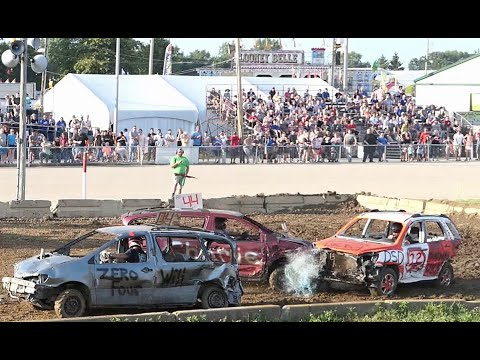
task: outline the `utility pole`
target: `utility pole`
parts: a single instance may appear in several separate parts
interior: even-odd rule
[[[150,47],[149,67],[149,75],[153,75],[153,66],[154,48],[154,38],[151,38]]]
[[[243,142],[243,101],[241,81],[241,76],[240,53],[240,39],[236,37],[235,46],[235,58],[236,64],[237,86],[237,133],[240,139],[241,143]]]
[[[344,59],[343,78],[344,82],[343,83],[343,89],[346,93],[348,86],[348,38],[345,38],[344,43]]]
[[[333,88],[334,86],[334,72],[336,56],[336,40],[337,39],[333,38],[332,47],[332,61],[330,79],[330,84]]]
[[[28,52],[27,37],[22,39],[24,46],[24,52],[20,56],[21,69],[20,72],[20,119],[17,149],[17,200],[25,201],[26,163],[26,124],[27,120],[26,105],[26,94],[27,72],[28,67],[26,63],[27,61]]]
[[[42,73],[41,88],[41,105],[42,113],[44,113],[44,97],[46,88],[47,74],[47,70],[46,70]],[[45,45],[44,56],[47,57],[48,55],[48,38],[45,38]]]
[[[113,121],[113,130],[114,134],[117,134],[118,120],[118,103],[119,85],[120,63],[120,38],[117,38],[116,45],[116,62],[115,66],[116,84],[115,104],[114,108]]]
[[[425,62],[425,75],[427,75],[428,71],[428,66],[429,50],[429,38],[427,38],[427,48]]]

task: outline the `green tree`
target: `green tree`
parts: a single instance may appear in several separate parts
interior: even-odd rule
[[[388,69],[391,70],[404,70],[404,68],[399,60],[399,57],[397,52],[395,52],[388,66]]]
[[[227,42],[225,42],[220,46],[219,51],[217,56],[212,58],[212,62],[214,67],[217,68],[233,68],[233,62],[234,55],[230,50],[231,44]]]
[[[266,38],[258,38],[260,39],[256,39],[256,40],[253,47],[255,50],[278,50],[282,48],[280,41],[278,39]]]
[[[351,68],[368,68],[372,65],[368,62],[362,62],[362,55],[353,51],[348,53],[348,67]]]
[[[162,38],[155,38],[154,41],[153,67],[153,74],[157,74],[162,75],[163,73],[164,60],[166,47],[168,46],[169,40]],[[141,43],[138,54],[139,66],[139,74],[148,74],[149,67],[150,51],[150,42],[146,43],[148,44]]]
[[[378,60],[378,67],[383,69],[387,69],[389,65],[389,62],[383,54],[382,54],[380,58]]]
[[[428,69],[433,70],[438,70],[455,63],[459,61],[467,58],[473,55],[467,52],[459,51],[453,50],[455,51],[434,52],[430,53],[428,59]],[[409,70],[425,70],[425,55],[419,58],[415,58],[410,61],[408,66]]]

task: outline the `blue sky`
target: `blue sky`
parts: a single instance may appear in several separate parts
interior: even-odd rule
[[[418,58],[425,55],[427,48],[427,38],[349,38],[349,51],[354,51],[363,55],[362,60],[372,62],[383,54],[389,59],[397,52],[403,64],[407,65],[412,58]],[[171,42],[182,51],[186,55],[195,50],[207,50],[213,56],[217,55],[221,43],[234,41],[232,38],[170,38]],[[464,51],[472,53],[480,49],[480,39],[476,38],[432,38],[428,39],[430,52],[452,50]],[[295,38],[297,48],[305,50],[306,54],[306,60],[309,61],[310,52],[312,47],[326,47],[328,52],[332,42],[332,38]],[[281,40],[285,49],[293,49],[293,43],[292,38],[285,38]],[[242,39],[243,44],[246,48],[250,48],[254,44],[254,39],[246,39]]]

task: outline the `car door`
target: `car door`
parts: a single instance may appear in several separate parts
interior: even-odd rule
[[[139,233],[135,236],[140,238],[145,247],[146,257],[142,257],[141,262],[136,263],[116,262],[102,262],[99,252],[95,255],[94,288],[96,306],[147,306],[151,304],[152,300],[152,289],[154,282],[156,264],[152,251],[152,243],[148,233]],[[106,248],[99,249],[111,252],[125,252],[128,248],[128,237],[122,237],[108,244]]]
[[[202,279],[202,271],[205,269],[214,269],[214,264],[205,257],[206,250],[202,246],[199,238],[193,236],[175,235],[169,236],[159,233],[153,235],[155,242],[158,264],[155,274],[155,285],[153,291],[153,303],[157,305],[190,305],[195,304]],[[168,257],[168,251],[173,249],[177,256]]]
[[[454,247],[444,223],[436,219],[424,221],[426,241],[429,249],[429,256],[425,272],[425,276],[428,277],[436,278],[445,262],[449,260],[453,255],[455,251]]]
[[[264,238],[265,234],[256,226],[240,218],[225,216],[226,222],[226,228],[225,230],[229,236],[233,237],[237,242],[237,259],[240,277],[259,278],[263,275],[265,270],[267,261],[267,246]]]
[[[403,272],[401,272],[400,282],[408,283],[423,280],[425,280],[424,275],[429,254],[429,249],[428,245],[425,241],[424,230],[422,221],[418,221],[410,224],[405,236],[405,238],[409,239],[411,243],[404,241],[402,246],[404,255]],[[418,233],[418,238],[416,237]]]

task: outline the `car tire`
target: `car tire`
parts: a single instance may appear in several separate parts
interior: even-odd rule
[[[454,283],[454,274],[452,265],[448,262],[446,262],[443,266],[439,273],[438,277],[435,281],[435,285],[442,287],[448,287]]]
[[[286,266],[282,265],[273,270],[270,274],[269,279],[269,285],[271,289],[277,291],[282,292],[286,292],[287,290],[287,285],[285,271],[285,267]]]
[[[388,267],[384,267],[380,272],[379,279],[373,284],[377,287],[369,287],[371,295],[376,296],[388,296],[392,295],[395,291],[398,284],[398,278],[397,274],[394,269]]]
[[[86,301],[83,295],[79,290],[75,289],[66,289],[59,294],[56,299],[54,308],[56,313],[59,318],[68,318],[79,317],[83,316],[86,310]]]
[[[228,299],[227,295],[224,290],[217,286],[210,286],[205,288],[201,296],[201,306],[203,309],[216,308],[223,308],[228,307]]]

